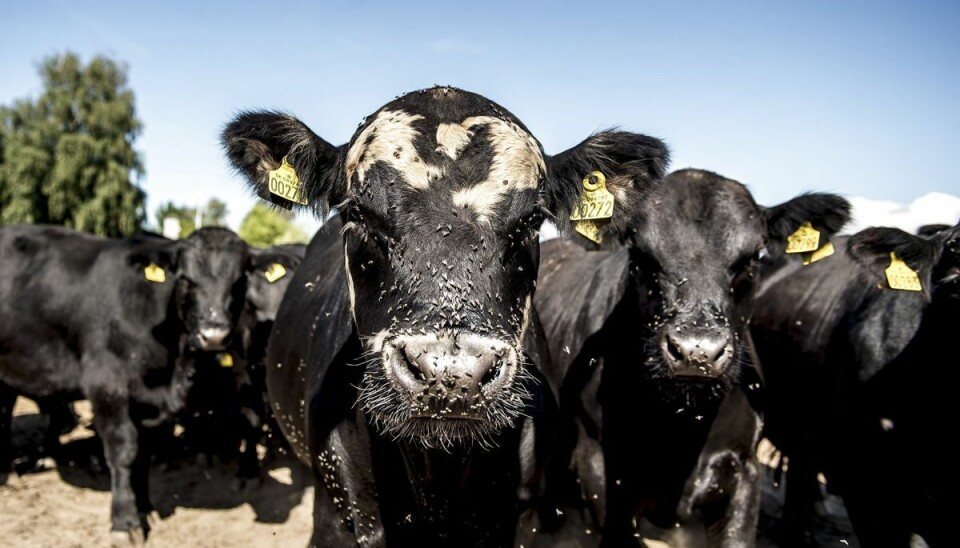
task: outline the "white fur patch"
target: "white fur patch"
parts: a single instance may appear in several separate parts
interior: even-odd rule
[[[352,277],[349,266],[349,258],[345,247],[344,250],[344,267],[345,269],[351,315],[354,320],[356,324],[355,305],[355,292]]]
[[[498,118],[486,116],[466,118],[461,125],[467,129],[482,125],[487,127],[489,141],[494,150],[493,159],[487,179],[468,189],[456,191],[453,197],[454,206],[467,207],[475,212],[478,222],[487,223],[505,197],[522,190],[535,190],[539,183],[541,175],[546,172],[545,162],[539,146],[532,136],[513,123]]]
[[[528,293],[525,303],[522,318],[522,323],[520,332],[516,343],[517,347],[522,347],[526,331],[528,327],[530,318],[530,314],[532,303],[532,297]]]
[[[441,176],[440,169],[425,162],[419,155],[414,146],[414,140],[422,134],[411,125],[424,117],[420,115],[414,115],[401,111],[384,111],[379,113],[375,119],[361,132],[348,152],[346,160],[347,189],[351,187],[354,173],[358,174],[358,180],[362,182],[367,171],[377,162],[382,162],[391,166],[399,172],[410,186],[422,189],[428,188],[431,182]]]
[[[455,160],[458,156],[460,151],[468,144],[474,133],[462,125],[448,123],[438,124],[436,136],[437,150],[442,152],[450,158]]]

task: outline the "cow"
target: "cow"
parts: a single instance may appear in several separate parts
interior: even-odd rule
[[[222,139],[228,157],[256,192],[282,205],[310,207],[323,214],[334,205],[340,214],[313,238],[278,311],[267,351],[267,384],[270,403],[283,432],[299,458],[312,467],[317,484],[311,546],[443,545],[504,546],[514,543],[520,507],[538,492],[540,464],[550,444],[548,422],[555,401],[539,379],[539,366],[547,357],[532,303],[539,260],[539,228],[545,216],[566,221],[580,206],[585,183],[604,177],[607,191],[618,201],[614,216],[593,225],[595,237],[614,241],[625,236],[647,196],[662,177],[668,154],[661,140],[623,131],[600,131],[565,152],[550,157],[523,124],[503,107],[479,95],[451,87],[436,87],[402,95],[367,117],[347,144],[334,147],[292,116],[273,112],[243,112],[226,126]]]
[[[159,424],[182,408],[192,372],[188,356],[191,352],[222,350],[242,309],[245,284],[246,245],[233,233],[223,228],[205,228],[178,242],[154,238],[102,239],[61,227],[36,225],[0,227],[0,411],[0,454],[4,471],[9,469],[11,408],[18,394],[43,401],[62,402],[85,398],[91,402],[95,427],[101,439],[111,478],[111,526],[115,542],[142,542],[147,532],[145,516],[151,509],[147,483],[150,455],[138,448],[148,426]]]
[[[264,361],[269,334],[283,295],[306,250],[305,244],[282,244],[266,248],[250,247],[247,267],[245,305],[237,323],[234,341],[225,352],[197,353],[192,388],[188,395],[188,413],[180,418],[186,449],[190,455],[218,455],[225,460],[239,459],[238,476],[242,482],[259,477],[260,469],[256,447],[267,433],[267,448],[274,451],[286,449],[266,400],[265,366]]]
[[[747,329],[760,272],[760,260],[781,261],[789,238],[806,223],[823,234],[822,244],[849,219],[849,203],[832,194],[805,194],[772,208],[760,207],[743,184],[708,171],[688,168],[671,173],[649,201],[628,243],[602,248],[579,236],[544,243],[535,305],[545,330],[552,359],[546,377],[560,396],[561,430],[557,460],[548,477],[551,490],[570,514],[566,530],[581,526],[580,542],[598,542],[606,546],[637,545],[641,536],[669,537],[672,545],[754,545],[759,501],[759,474],[755,451],[761,431],[762,374],[754,357]]]
[[[802,268],[762,288],[758,296],[752,331],[766,373],[768,437],[789,459],[784,537],[795,545],[805,543],[804,516],[819,493],[815,474],[823,472],[832,491],[842,496],[855,532],[863,546],[909,546],[913,535],[922,536],[931,547],[954,542],[949,526],[955,494],[936,458],[951,454],[947,426],[957,414],[951,402],[958,376],[951,342],[960,309],[960,225],[917,236],[892,228],[870,228],[838,241],[836,258]],[[899,261],[913,271],[906,289],[893,289],[885,271]]]

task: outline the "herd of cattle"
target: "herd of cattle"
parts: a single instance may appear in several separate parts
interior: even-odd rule
[[[333,146],[292,116],[266,111],[240,113],[222,132],[226,156],[255,192],[279,206],[338,212],[307,246],[249,247],[226,228],[205,228],[178,242],[150,235],[108,241],[53,226],[0,227],[0,467],[11,470],[11,409],[18,393],[34,399],[52,418],[48,443],[55,446],[68,401],[89,399],[111,476],[112,530],[121,541],[143,541],[150,510],[147,475],[153,452],[171,442],[174,423],[196,450],[236,455],[244,478],[260,474],[256,446],[276,431],[315,475],[313,546],[456,546],[638,545],[654,537],[674,545],[751,546],[756,542],[760,497],[759,441],[765,435],[789,458],[787,498],[779,538],[783,545],[805,545],[822,475],[842,498],[862,546],[946,545],[953,489],[947,487],[948,425],[957,375],[950,338],[960,300],[960,227],[932,226],[915,235],[885,227],[837,237],[850,215],[849,202],[834,194],[803,194],[777,206],[759,206],[744,185],[705,170],[667,171],[669,151],[659,139],[622,131],[603,131],[551,157],[515,116],[484,97],[447,86],[401,95],[364,120],[348,144]],[[539,229],[548,219],[568,235],[540,244]]]

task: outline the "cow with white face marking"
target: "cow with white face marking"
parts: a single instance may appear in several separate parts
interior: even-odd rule
[[[434,88],[401,96],[366,119],[349,143],[335,148],[291,116],[268,112],[243,113],[228,125],[222,138],[230,160],[260,194],[286,206],[293,202],[269,193],[272,173],[275,191],[324,211],[333,204],[340,212],[342,238],[323,230],[311,243],[277,313],[267,357],[269,398],[282,429],[300,458],[313,467],[318,482],[312,545],[512,545],[521,503],[535,485],[547,438],[538,428],[553,404],[553,397],[538,381],[538,362],[545,358],[536,316],[531,307],[539,258],[538,229],[545,214],[566,220],[580,200],[583,177],[601,171],[616,202],[616,216],[600,225],[601,236],[614,240],[625,235],[650,190],[662,176],[668,153],[660,140],[625,132],[601,132],[558,156],[545,156],[539,143],[512,114],[483,97],[452,88]],[[278,170],[287,170],[288,192],[276,186]]]

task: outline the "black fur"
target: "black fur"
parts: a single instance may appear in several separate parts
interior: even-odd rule
[[[757,205],[743,185],[707,171],[688,169],[671,173],[645,204],[634,236],[625,248],[590,252],[562,239],[545,245],[536,304],[548,335],[552,360],[547,378],[560,395],[562,426],[558,465],[547,479],[552,494],[564,502],[570,522],[558,533],[562,538],[590,528],[592,535],[578,540],[613,546],[636,544],[633,519],[649,521],[640,531],[641,536],[659,536],[673,545],[730,543],[750,546],[754,541],[759,499],[759,474],[755,453],[761,422],[759,411],[761,375],[746,331],[759,281],[759,252],[765,247],[785,245],[786,234],[768,232],[770,210],[775,212],[773,226],[798,216],[822,226],[849,210],[846,201],[829,195],[805,196],[767,210]],[[713,370],[708,375],[675,366],[666,342],[672,337],[727,341],[715,361],[705,361]]]
[[[136,237],[125,240],[105,240],[54,226],[10,226],[0,229],[0,410],[0,462],[7,471],[10,463],[10,415],[17,393],[54,403],[86,398],[92,403],[95,427],[103,442],[106,459],[111,470],[112,530],[137,536],[142,534],[142,518],[151,508],[146,484],[150,455],[143,448],[144,426],[157,423],[183,408],[192,370],[192,356],[199,348],[202,331],[211,327],[232,326],[243,303],[243,268],[246,261],[246,248],[236,235],[224,229],[202,229],[179,243],[155,237]],[[166,279],[161,283],[144,280],[144,267],[152,263],[164,268]]]
[[[538,227],[545,215],[569,215],[584,175],[601,168],[611,180],[624,180],[625,214],[657,184],[667,154],[660,141],[622,132],[596,135],[572,150],[548,159],[523,124],[502,107],[478,95],[448,87],[437,87],[400,96],[366,119],[347,145],[334,149],[305,131],[301,123],[275,115],[276,123],[249,124],[250,115],[229,124],[222,138],[230,159],[256,189],[264,187],[259,165],[273,166],[288,151],[290,126],[320,145],[325,163],[292,158],[318,210],[337,204],[343,223],[342,235],[321,232],[312,242],[279,310],[268,351],[267,383],[273,409],[296,454],[313,466],[318,484],[313,543],[336,545],[359,543],[510,545],[521,506],[516,489],[529,496],[536,492],[552,397],[536,380],[545,355],[537,347],[540,333],[535,313],[525,306],[533,294],[539,257]],[[448,124],[462,139],[437,138],[441,124]],[[470,367],[494,363],[473,381]],[[536,428],[536,443],[520,444]]]
[[[758,299],[752,330],[765,371],[769,397],[767,435],[790,460],[784,535],[799,542],[804,538],[804,519],[818,495],[816,472],[824,472],[832,491],[841,494],[862,546],[908,546],[912,533],[921,535],[931,547],[952,543],[948,509],[955,494],[943,479],[941,467],[931,466],[927,456],[950,453],[942,422],[955,414],[951,403],[958,377],[951,361],[960,293],[960,252],[956,244],[960,228],[953,227],[929,237],[913,236],[897,229],[871,228],[850,237],[846,245],[837,245],[837,255],[772,281]],[[882,271],[890,264],[890,250],[919,272],[925,292],[889,290]]]

